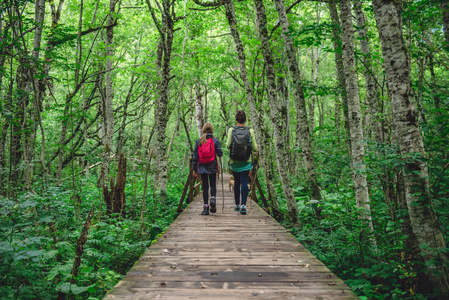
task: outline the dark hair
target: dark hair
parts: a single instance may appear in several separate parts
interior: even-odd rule
[[[246,122],[246,115],[244,111],[243,110],[239,110],[239,112],[238,110],[235,116],[235,119],[238,123],[243,124]]]

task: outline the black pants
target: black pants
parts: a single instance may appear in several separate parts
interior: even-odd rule
[[[209,202],[209,180],[210,182],[211,197],[216,197],[216,174],[201,174],[202,184],[203,196],[203,200],[204,204],[208,204]]]
[[[235,204],[238,205],[246,205],[248,193],[249,193],[248,184],[249,169],[248,171],[236,172],[232,171],[234,178],[234,192]],[[242,196],[241,203],[240,202],[240,195]]]

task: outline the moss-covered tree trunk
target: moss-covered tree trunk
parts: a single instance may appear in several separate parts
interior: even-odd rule
[[[295,105],[299,132],[295,133],[300,136],[301,142],[302,156],[307,173],[308,185],[311,191],[312,197],[315,200],[321,200],[320,188],[317,180],[315,162],[311,139],[311,134],[308,127],[306,105],[303,88],[301,82],[301,78],[295,53],[296,53],[292,39],[286,35],[289,31],[289,23],[284,4],[282,0],[275,0],[276,9],[278,13],[282,31],[282,36],[284,40],[285,50],[288,60],[288,64],[293,81],[293,93]]]
[[[266,67],[267,89],[268,102],[270,109],[270,116],[273,126],[275,144],[277,165],[281,180],[289,212],[289,218],[293,225],[298,224],[298,207],[294,196],[289,173],[288,162],[288,145],[285,145],[285,140],[282,135],[283,131],[280,120],[280,116],[276,96],[276,92],[275,71],[272,50],[269,41],[265,8],[262,0],[254,0],[256,13],[259,23],[258,31],[263,55]]]
[[[374,0],[373,4],[375,17],[381,43],[392,111],[394,127],[400,152],[404,159],[404,182],[405,196],[410,216],[411,225],[421,248],[421,253],[426,263],[427,272],[435,288],[440,289],[441,299],[449,297],[449,288],[447,262],[447,256],[441,252],[446,246],[437,218],[433,210],[430,192],[429,174],[423,142],[419,130],[418,117],[411,91],[411,81],[407,56],[399,17],[394,1],[388,0]]]
[[[349,114],[349,123],[351,139],[351,146],[352,174],[357,207],[363,209],[362,218],[368,223],[371,230],[373,230],[367,179],[365,159],[365,152],[363,131],[360,106],[358,79],[357,71],[355,61],[353,27],[351,8],[350,0],[340,0],[340,17],[342,24],[342,41],[343,61],[345,73],[346,86]]]

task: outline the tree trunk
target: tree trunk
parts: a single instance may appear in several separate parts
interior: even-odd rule
[[[264,136],[264,129],[263,116],[258,111],[256,107],[256,100],[255,102],[253,91],[251,87],[246,68],[246,59],[244,51],[244,47],[237,29],[237,19],[235,13],[234,5],[232,0],[225,0],[224,3],[226,14],[231,33],[233,37],[239,61],[240,71],[240,77],[243,82],[250,109],[250,113],[254,121],[253,124],[255,131],[256,139],[259,149],[259,155],[261,163],[263,167],[264,176],[271,198],[272,203],[277,207],[277,198],[272,180],[272,177],[269,172],[269,162],[268,162],[266,146]],[[272,191],[271,196],[270,191]]]
[[[373,230],[370,207],[368,189],[365,160],[365,155],[363,131],[361,120],[361,116],[357,72],[355,61],[353,33],[353,27],[350,0],[340,0],[340,9],[342,25],[342,42],[343,60],[345,72],[347,97],[348,101],[349,115],[350,117],[349,122],[351,138],[352,153],[351,157],[352,161],[352,174],[356,199],[357,207],[363,209],[362,218],[368,223],[371,230]]]
[[[294,96],[297,118],[297,125],[299,130],[297,133],[301,138],[302,155],[306,169],[308,178],[308,185],[311,191],[313,201],[314,200],[321,200],[320,188],[318,184],[315,168],[315,161],[312,148],[311,137],[308,125],[307,114],[304,94],[301,82],[301,76],[299,71],[294,48],[292,40],[286,35],[289,31],[289,24],[284,4],[282,0],[275,0],[276,8],[279,16],[279,20],[282,28],[282,36],[284,40],[285,50],[288,60],[289,69],[293,80]]]
[[[138,117],[138,124],[139,124],[137,128],[137,136],[136,149],[137,151],[141,149],[143,142],[143,129],[144,119],[145,109],[144,107],[145,99],[142,99]]]
[[[103,163],[101,168],[101,172],[99,180],[100,186],[105,187],[108,178],[113,144],[114,126],[113,103],[113,93],[112,70],[112,58],[114,54],[113,43],[114,26],[113,28],[115,10],[116,0],[110,0],[109,5],[109,16],[107,22],[108,26],[106,30],[106,63],[105,84],[105,91],[103,99],[103,127],[104,131],[103,140],[103,144],[104,148],[102,154],[102,159]]]
[[[420,245],[422,255],[426,263],[427,272],[435,288],[440,291],[441,299],[447,299],[449,290],[447,263],[447,258],[441,251],[447,247],[432,207],[429,188],[429,176],[427,162],[423,159],[426,155],[418,126],[418,117],[411,94],[411,81],[408,62],[401,28],[397,10],[393,2],[388,0],[373,0],[374,13],[380,37],[389,92],[393,117],[394,128],[396,132],[397,140],[401,154],[404,158],[404,178],[405,196],[410,216],[411,225]]]
[[[441,100],[439,96],[439,93],[437,89],[436,78],[434,70],[434,66],[433,55],[431,52],[428,57],[429,61],[429,68],[431,76],[432,94],[433,94],[434,104],[437,111],[436,113],[438,117],[441,117],[442,113],[441,108]]]
[[[339,131],[340,128],[341,108],[340,98],[338,94],[335,99],[334,107],[335,125],[336,130]]]
[[[364,66],[364,74],[366,85],[366,96],[368,105],[367,124],[367,137],[370,137],[372,131],[375,142],[378,143],[382,143],[381,130],[376,115],[377,114],[380,101],[378,89],[376,85],[376,80],[371,62],[370,44],[365,23],[365,16],[362,10],[362,5],[360,0],[354,0],[354,6],[353,6],[356,18],[357,31],[360,42],[360,48],[362,55],[362,62]]]
[[[63,111],[61,130],[59,138],[58,157],[57,172],[56,176],[58,183],[59,184],[60,184],[63,166],[65,150],[66,143],[66,139],[68,123],[69,119],[68,115],[69,111],[69,106],[71,105],[72,97],[69,95],[67,95]]]
[[[146,0],[147,4],[150,10],[153,21],[159,32],[160,36],[160,42],[158,47],[157,60],[156,64],[159,70],[158,95],[155,105],[155,148],[157,160],[155,162],[156,173],[155,184],[155,192],[157,191],[162,203],[166,203],[167,193],[167,185],[168,163],[166,140],[166,130],[168,119],[168,99],[170,75],[170,62],[172,49],[174,30],[174,24],[176,19],[175,12],[172,7],[175,3],[169,0],[163,0],[161,13],[162,19],[161,26],[157,19],[150,0]]]
[[[440,5],[442,12],[442,18],[444,30],[444,35],[447,49],[448,47],[449,49],[449,3],[445,0],[441,0]]]
[[[123,153],[121,153],[119,159],[118,165],[116,183],[111,177],[110,184],[110,192],[107,186],[103,186],[103,191],[104,199],[106,203],[108,216],[112,213],[116,213],[120,215],[124,218],[125,216],[126,199],[124,189],[125,191],[126,175],[126,159]]]
[[[0,117],[0,195],[6,195],[6,191],[5,176],[6,161],[5,150],[8,133],[10,122],[3,114]],[[0,44],[3,44],[4,41],[3,36],[9,31],[9,27],[3,28],[3,17],[0,13]],[[3,70],[6,60],[6,47],[2,47],[0,54],[0,70]],[[3,88],[3,76],[4,72],[0,72],[0,90],[6,91],[6,88]],[[3,103],[3,99],[8,100],[7,97],[4,97],[1,102],[4,108],[6,108],[9,106],[7,103]]]
[[[343,63],[342,51],[341,28],[336,4],[336,0],[330,0],[328,3],[331,20],[334,25],[332,30],[334,51],[335,51],[335,61],[337,73],[338,82],[338,86],[340,90],[340,95],[341,95],[344,120],[346,136],[346,141],[349,155],[351,150],[351,139],[349,129],[348,98],[347,100],[346,84],[345,73]]]
[[[318,48],[317,46],[316,52],[314,55],[314,50],[312,47],[311,52],[311,78],[313,81],[313,90],[312,90],[309,104],[310,126],[309,124],[311,134],[313,137],[313,133],[315,129],[315,112],[316,96],[316,92],[318,75],[319,61]]]
[[[284,128],[283,136],[285,145],[289,145],[289,125],[290,127],[289,120],[289,101],[288,90],[286,86],[286,81],[283,76],[285,76],[284,74],[280,76],[277,76],[277,98],[278,106],[280,113],[280,119],[282,128]],[[290,165],[290,154],[287,159],[289,167]],[[278,70],[278,73],[284,72],[282,70]]]
[[[262,53],[265,61],[266,67],[267,87],[268,101],[270,109],[270,117],[273,124],[275,144],[277,164],[289,212],[289,218],[293,225],[298,225],[298,209],[295,197],[294,196],[288,169],[287,160],[288,154],[287,149],[288,145],[285,145],[282,134],[283,130],[279,118],[279,112],[276,100],[276,88],[274,64],[272,52],[269,41],[265,8],[262,0],[255,0],[256,13],[259,23],[259,36],[261,43]]]
[[[128,109],[129,103],[133,93],[133,88],[135,84],[136,84],[138,79],[135,79],[135,77],[134,72],[133,72],[127,96],[126,95],[125,102],[123,108],[123,116],[122,123],[119,130],[118,135],[116,149],[116,156],[118,157],[121,153],[124,142],[125,137],[124,136],[125,132]]]
[[[198,133],[198,137],[202,137],[202,128],[204,124],[203,115],[203,111],[202,96],[199,84],[198,82],[195,82],[194,86],[195,108],[195,116]]]

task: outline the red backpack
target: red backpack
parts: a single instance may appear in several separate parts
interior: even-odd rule
[[[216,155],[215,154],[215,147],[214,143],[213,138],[209,138],[211,139],[207,139],[205,143],[198,147],[199,160],[201,164],[208,164],[212,163],[215,159]]]

